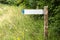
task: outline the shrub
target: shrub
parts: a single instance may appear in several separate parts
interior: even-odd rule
[[[0,4],[1,3],[12,5],[18,5],[24,1],[22,0],[0,0]]]

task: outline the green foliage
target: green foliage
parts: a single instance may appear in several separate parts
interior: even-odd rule
[[[6,1],[10,4],[14,4],[17,5],[23,1],[21,0],[8,0]]]
[[[0,0],[0,4],[1,3],[12,5],[18,5],[24,1],[22,0]]]
[[[31,8],[36,9],[37,5],[39,8],[43,8],[44,2],[43,0],[28,0],[30,1],[26,0],[24,1],[25,3],[24,4],[28,7],[26,8]]]
[[[53,6],[56,8],[54,8],[49,16],[49,37],[50,39],[48,40],[60,40],[59,36],[60,38],[60,13],[59,15],[60,11],[60,6]],[[52,36],[51,37],[51,35],[52,35]],[[55,37],[56,37],[56,38],[55,39]]]

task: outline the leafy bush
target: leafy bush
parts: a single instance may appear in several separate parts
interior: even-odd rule
[[[0,0],[0,4],[1,3],[12,5],[18,5],[22,2],[24,1],[22,0]]]

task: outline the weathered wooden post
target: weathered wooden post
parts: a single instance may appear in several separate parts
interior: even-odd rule
[[[44,40],[48,40],[48,6],[44,6]]]

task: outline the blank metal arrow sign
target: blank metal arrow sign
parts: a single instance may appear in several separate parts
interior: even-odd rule
[[[45,10],[41,9],[25,9],[21,12],[23,12],[23,14],[43,14],[43,11]]]

